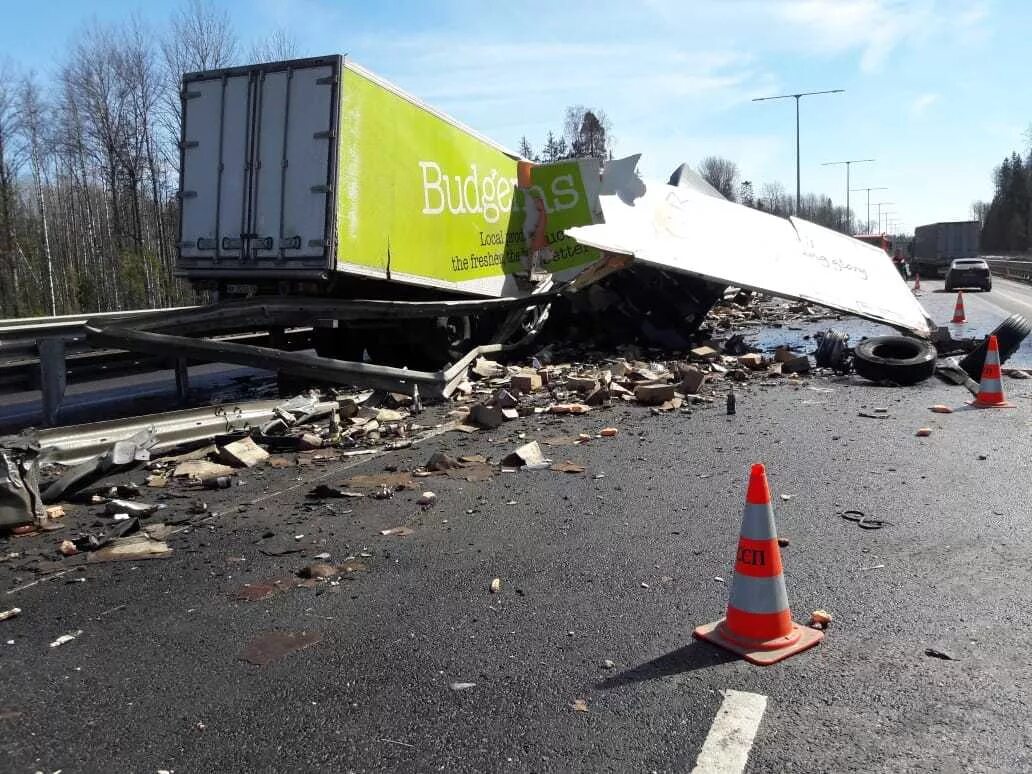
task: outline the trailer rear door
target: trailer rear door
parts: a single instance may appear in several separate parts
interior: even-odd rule
[[[337,159],[336,146],[341,58],[336,56],[189,74],[183,80],[183,134],[181,146],[179,271],[190,276],[232,277],[318,274],[332,267]]]

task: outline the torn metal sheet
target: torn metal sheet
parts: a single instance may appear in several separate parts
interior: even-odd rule
[[[305,412],[305,419],[327,415],[339,406],[337,401],[323,401],[312,404],[304,396],[290,401],[270,400],[212,406],[44,430],[37,433],[34,438],[44,450],[47,462],[74,465],[101,455],[116,445],[121,450],[119,458],[127,462],[133,458],[125,459],[130,447],[119,443],[136,437],[139,433],[148,431],[156,437],[155,442],[147,447],[152,454],[184,444],[209,439],[221,434],[245,431],[258,426],[275,416],[276,408]]]
[[[606,223],[567,229],[567,234],[583,245],[633,257],[637,263],[792,299],[810,302],[887,325],[927,339],[935,326],[883,251],[842,234],[794,217],[785,219],[718,198],[696,184],[692,176],[675,176],[680,185],[640,180],[633,171],[637,156],[609,163],[604,177],[602,203]]]
[[[43,520],[46,516],[39,491],[38,446],[30,440],[14,438],[0,439],[0,527],[12,527]]]

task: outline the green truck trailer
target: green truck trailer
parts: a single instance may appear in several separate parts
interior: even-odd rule
[[[177,272],[200,288],[217,292],[220,300],[242,295],[266,294],[398,299],[515,297],[534,294],[569,281],[601,258],[600,252],[565,237],[564,228],[600,222],[600,164],[595,158],[534,165],[343,57],[331,56],[185,74],[182,85],[181,212]],[[345,356],[347,332],[321,335],[320,348]],[[470,337],[469,320],[448,322],[452,337]]]

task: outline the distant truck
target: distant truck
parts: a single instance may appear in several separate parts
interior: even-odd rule
[[[915,228],[911,269],[926,277],[938,276],[946,271],[954,259],[977,257],[979,252],[980,225],[978,221],[936,222]]]

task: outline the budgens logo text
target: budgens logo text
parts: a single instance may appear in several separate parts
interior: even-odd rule
[[[481,175],[476,164],[470,164],[468,174],[447,174],[435,161],[420,161],[424,206],[421,212],[425,215],[440,215],[447,211],[452,214],[481,214],[486,222],[493,224],[510,211],[521,211],[525,209],[523,198],[515,195],[522,192],[517,186],[517,178],[504,176],[494,169]],[[528,190],[542,199],[548,214],[573,208],[580,203],[580,194],[576,189],[572,173],[556,176],[551,182],[547,192],[535,184]]]

